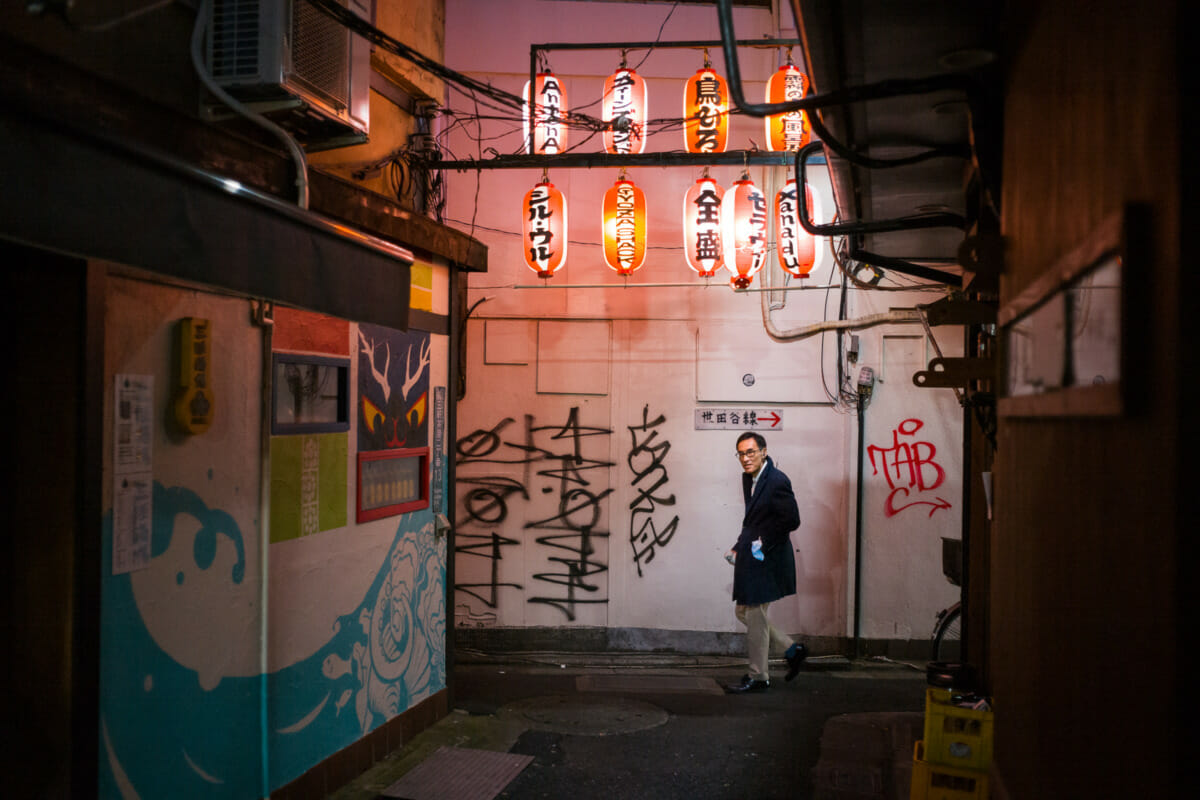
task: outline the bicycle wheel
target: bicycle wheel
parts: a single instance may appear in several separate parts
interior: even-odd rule
[[[961,660],[961,603],[957,603],[952,606],[939,612],[932,639],[932,661],[956,663]]]

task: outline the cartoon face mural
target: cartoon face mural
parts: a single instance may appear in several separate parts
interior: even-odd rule
[[[131,573],[114,575],[107,555],[102,586],[101,703],[99,796],[105,798],[154,797],[260,797],[302,775],[305,771],[407,708],[445,687],[445,543],[433,535],[433,521],[426,511],[400,516],[392,544],[357,606],[339,618],[325,643],[303,659],[268,674],[222,675],[222,652],[214,647],[209,665],[187,666],[149,625],[142,603],[170,603],[170,598],[135,598]],[[234,602],[236,587],[247,579],[242,530],[227,512],[209,507],[192,489],[154,484],[152,547],[154,558],[162,557],[174,537],[177,545],[190,544],[194,565],[178,574],[183,583],[224,563],[213,558],[216,538],[225,536],[236,545],[237,561],[218,576],[227,602]],[[182,624],[195,612],[188,604],[176,603],[170,609]],[[111,554],[112,525],[110,512],[103,529],[105,553]],[[220,640],[221,630],[208,632]]]
[[[373,450],[426,447],[428,440],[430,333],[418,331],[403,332],[368,324],[360,324],[358,332],[359,450]]]

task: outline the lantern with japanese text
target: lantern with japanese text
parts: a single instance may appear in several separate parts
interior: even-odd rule
[[[775,202],[775,225],[777,244],[777,254],[780,266],[789,273],[800,278],[806,278],[813,267],[815,259],[815,238],[802,227],[799,221],[799,215],[803,213],[805,206],[812,208],[812,197],[810,187],[805,186],[805,204],[800,203],[795,179],[789,179],[776,195]]]
[[[749,288],[754,276],[765,264],[767,237],[767,202],[765,196],[750,179],[747,172],[723,195],[721,211],[722,244],[724,255],[724,266],[732,275],[731,284],[737,289]]]
[[[683,226],[684,248],[688,266],[701,277],[712,277],[723,264],[721,244],[721,205],[723,190],[715,181],[706,175],[696,181],[686,194],[683,206]]]
[[[642,266],[646,252],[646,204],[644,192],[622,176],[607,191],[604,195],[602,220],[604,255],[607,265],[621,275],[626,277]]]
[[[538,154],[557,154],[565,151],[567,144],[566,109],[566,95],[561,83],[552,73],[546,72],[537,74],[534,84],[533,100],[536,104],[536,124],[534,128],[533,153]],[[530,83],[526,82],[524,93],[524,117],[523,115],[525,150],[529,153],[530,143]]]
[[[729,102],[726,81],[718,75],[707,65],[686,81],[683,101],[685,125],[684,131],[686,151],[690,153],[717,153],[726,151],[727,143]]]
[[[604,133],[605,151],[614,154],[641,154],[645,145],[645,124],[647,116],[647,92],[644,80],[633,70],[623,66],[607,78],[604,85],[603,106],[603,121],[609,124]]]
[[[795,151],[807,144],[811,135],[810,125],[806,112],[798,110],[765,117],[765,132],[768,149],[772,151]],[[771,103],[789,102],[802,99],[807,93],[808,79],[795,65],[789,62],[778,70],[768,81],[766,92],[766,102]]]
[[[543,180],[525,195],[523,206],[523,233],[524,255],[527,266],[543,278],[549,278],[565,264],[567,248],[567,206],[563,194],[543,176]]]

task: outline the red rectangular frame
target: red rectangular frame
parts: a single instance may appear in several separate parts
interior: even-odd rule
[[[429,447],[369,451],[359,451],[356,468],[356,521],[360,523],[397,515],[429,506]],[[391,460],[405,458],[419,458],[419,478],[420,482],[419,499],[371,509],[362,509],[362,481],[363,463],[372,461]]]

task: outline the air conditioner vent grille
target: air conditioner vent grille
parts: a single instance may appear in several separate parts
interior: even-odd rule
[[[349,84],[348,76],[350,33],[339,23],[302,0],[296,0],[293,9],[292,32],[292,57],[293,77],[301,81],[311,90],[327,98],[335,107],[346,108],[349,102],[348,90]]]
[[[260,13],[258,0],[216,0],[213,9],[211,74],[218,82],[234,82],[243,78],[252,79],[258,76],[260,71],[259,59]]]

